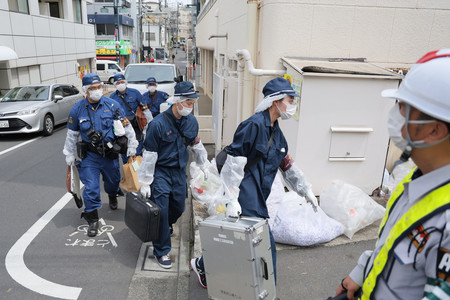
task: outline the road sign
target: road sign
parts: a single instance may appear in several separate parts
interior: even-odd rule
[[[132,54],[131,57],[131,59],[136,59],[136,55],[134,54]]]
[[[133,53],[131,54],[133,54],[137,53],[136,52],[135,48],[134,50],[133,48],[131,52]]]

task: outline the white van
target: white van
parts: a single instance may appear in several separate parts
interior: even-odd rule
[[[129,64],[125,69],[124,75],[128,83],[128,87],[134,88],[138,90],[143,94],[143,93],[147,92],[147,86],[146,82],[148,77],[155,77],[158,85],[157,89],[165,92],[169,94],[169,96],[173,96],[174,90],[176,83],[183,80],[183,76],[179,72],[178,68],[174,64],[152,63],[141,63],[139,64]]]
[[[97,60],[96,63],[97,74],[103,82],[107,82],[111,84],[113,84],[114,79],[114,75],[119,73],[123,73],[124,71],[120,65],[115,61],[107,60]]]

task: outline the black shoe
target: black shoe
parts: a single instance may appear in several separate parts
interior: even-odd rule
[[[170,232],[170,236],[173,236],[173,225],[171,225],[169,226]]]
[[[117,196],[120,197],[124,196],[124,193],[123,192],[119,187],[119,191],[117,192]]]
[[[203,270],[198,266],[198,262],[199,258],[193,258],[190,262],[190,264],[192,268],[197,276],[200,284],[203,288],[207,288],[206,277],[204,270]]]
[[[89,226],[87,231],[87,235],[90,237],[94,237],[97,235],[99,226],[98,211],[96,210],[92,210],[94,211],[88,212],[90,213],[84,212],[80,215],[88,222]]]
[[[109,201],[109,205],[112,210],[116,210],[118,207],[118,203],[117,196],[115,195],[109,195],[111,194],[108,195]]]

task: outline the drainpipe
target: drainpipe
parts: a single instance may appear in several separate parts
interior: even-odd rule
[[[246,45],[246,49],[248,50],[250,57],[256,57],[257,40],[258,26],[258,0],[247,0],[247,24]],[[244,79],[243,88],[241,102],[240,101],[241,111],[240,120],[238,121],[244,120],[253,114],[253,106],[254,96],[255,80],[254,76],[248,73],[244,73]],[[246,99],[246,101],[242,101],[242,99]]]
[[[236,54],[238,58],[238,103],[242,104],[237,106],[242,108],[239,116],[243,120],[247,118],[253,114],[254,104],[254,89],[252,88],[250,93],[246,84],[248,84],[246,78],[250,77],[254,80],[255,76],[280,76],[284,74],[286,70],[275,70],[255,69],[250,54],[250,53],[246,48],[241,50],[237,50]],[[242,74],[245,68],[245,64],[247,64],[247,70],[249,71],[244,74],[244,79],[242,79]]]

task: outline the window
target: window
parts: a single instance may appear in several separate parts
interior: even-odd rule
[[[108,69],[111,70],[115,70],[121,72],[121,70],[116,66],[118,65],[112,64],[108,64]]]
[[[63,88],[61,87],[56,87],[53,92],[53,95],[52,99],[55,99],[56,96],[63,96]]]
[[[73,8],[74,18],[74,22],[78,23],[82,23],[81,12],[81,0],[73,0]]]
[[[115,25],[113,24],[96,24],[96,29],[97,35],[114,35],[115,31]]]
[[[74,86],[71,87],[73,92],[71,92],[75,95],[80,93],[78,89]]]
[[[59,3],[57,2],[49,2],[50,16],[53,17],[60,18]]]
[[[29,14],[28,1],[26,0],[8,0],[9,10],[12,11],[24,13]]]
[[[97,71],[104,71],[105,69],[105,65],[103,64],[97,64]]]

